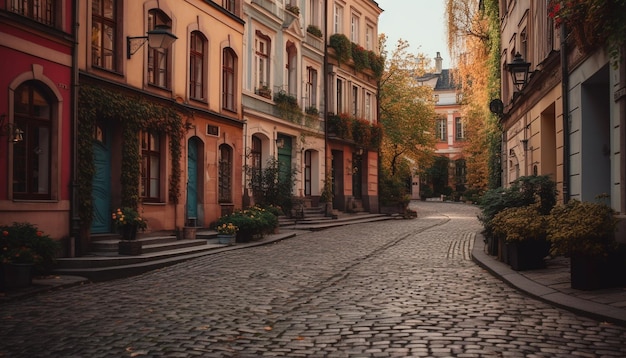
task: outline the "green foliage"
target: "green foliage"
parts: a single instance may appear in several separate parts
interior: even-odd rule
[[[38,229],[35,225],[28,223],[18,223],[16,222],[11,225],[4,225],[0,226],[0,261],[6,263],[33,263],[35,274],[45,274],[51,271],[56,260],[57,255],[60,249],[60,243]]]
[[[283,119],[288,120],[294,123],[300,123],[303,116],[302,110],[298,104],[297,98],[288,94],[283,90],[276,93],[273,99],[280,114]]]
[[[352,46],[351,42],[345,34],[337,33],[330,36],[329,41],[329,46],[333,49],[335,53],[335,57],[339,63],[339,64],[346,63],[351,59],[352,53]]]
[[[147,228],[147,221],[135,210],[129,207],[122,207],[124,208],[119,208],[112,212],[112,217],[113,225],[118,229],[124,226],[129,225],[135,225],[139,229],[143,231]]]
[[[361,46],[355,43],[351,43],[351,55],[354,62],[355,69],[358,71],[371,67],[369,62],[370,58],[368,52]]]
[[[379,149],[383,136],[383,131],[382,126],[378,123],[371,123],[367,120],[359,118],[354,118],[344,113],[341,114],[328,116],[327,123],[329,133],[332,133],[338,137],[348,141],[353,141],[358,146],[369,149]]]
[[[479,206],[481,209],[481,213],[478,218],[484,226],[484,234],[488,237],[493,236],[493,225],[492,221],[496,214],[508,208],[529,206],[535,204],[540,214],[544,215],[548,214],[555,204],[557,192],[555,183],[547,176],[524,176],[515,180],[509,188],[497,188],[486,191],[479,201]]]
[[[379,175],[379,192],[380,204],[384,206],[390,206],[401,203],[406,205],[410,201],[409,194],[409,189],[407,186],[407,179],[411,177],[408,165],[405,165],[396,175],[392,175],[387,168],[381,168]]]
[[[531,240],[545,240],[547,233],[546,216],[540,213],[538,204],[534,204],[526,206],[506,208],[495,215],[491,221],[491,225],[494,236],[502,238],[509,242]]]
[[[255,168],[247,167],[245,168],[248,173],[250,180],[249,184],[252,190],[253,196],[256,204],[262,207],[267,207],[271,206],[281,208],[286,212],[290,212],[292,205],[292,189],[296,179],[297,170],[294,168],[285,168],[281,167],[281,163],[274,157],[270,157],[267,162],[265,167],[260,171]]]
[[[311,25],[313,24],[307,26],[307,32],[319,38],[320,38],[324,35],[323,34],[320,28],[315,25]]]
[[[148,101],[140,97],[129,96],[125,93],[112,91],[104,88],[86,85],[82,85],[79,92],[78,107],[79,116],[78,127],[78,161],[77,166],[79,214],[82,226],[87,227],[91,224],[93,217],[92,183],[95,172],[92,141],[96,120],[108,121],[119,120],[121,124],[123,141],[121,182],[122,186],[121,198],[122,206],[133,208],[137,208],[140,200],[139,191],[141,158],[138,131],[149,131],[169,136],[172,174],[169,178],[169,200],[173,203],[178,203],[181,190],[181,165],[183,129],[181,114],[173,108]]]
[[[323,186],[320,198],[320,202],[328,203],[332,203],[333,199],[332,182],[331,174],[327,172],[326,176],[323,181]]]
[[[604,256],[618,248],[614,235],[617,223],[616,214],[608,205],[600,203],[582,202],[575,200],[570,200],[567,204],[555,206],[548,217],[547,237],[552,245],[551,252],[555,255],[562,255],[569,256],[576,253],[598,256]]]
[[[254,239],[262,238],[264,235],[273,233],[278,224],[278,218],[270,211],[257,206],[248,209],[236,211],[229,215],[224,216],[219,219],[215,225],[216,229],[221,226],[231,224],[237,227],[237,241],[242,242],[248,241]]]

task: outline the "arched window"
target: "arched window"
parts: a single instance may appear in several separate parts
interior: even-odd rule
[[[23,140],[15,143],[13,153],[13,198],[18,199],[50,199],[52,170],[51,165],[52,102],[49,96],[32,80],[21,85],[16,89],[14,99],[14,123],[23,133]]]
[[[170,58],[169,49],[162,49],[150,47],[148,53],[148,80],[150,84],[167,89],[170,87]],[[148,31],[154,30],[157,25],[165,25],[171,27],[171,19],[161,11],[156,9],[151,9],[148,14]]]
[[[223,108],[228,110],[235,111],[235,107],[236,77],[236,62],[237,60],[234,52],[229,48],[225,48],[223,51],[223,61],[222,68],[223,66],[222,77],[222,97],[223,95],[222,104]]]
[[[232,202],[232,179],[233,159],[232,150],[227,144],[222,144],[219,148],[219,176],[218,201],[221,203]]]
[[[189,94],[191,98],[202,100],[206,100],[205,87],[205,81],[206,45],[207,41],[204,35],[198,31],[191,32],[190,43],[190,51],[189,55],[190,61],[190,65]]]

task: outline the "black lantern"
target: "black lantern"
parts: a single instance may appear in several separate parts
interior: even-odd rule
[[[518,52],[514,57],[514,59],[512,63],[507,64],[507,68],[511,75],[513,83],[519,92],[524,88],[528,81],[529,68],[531,64],[523,59],[522,55]]]
[[[175,35],[171,33],[171,28],[166,25],[156,25],[154,29],[147,32],[147,36],[127,37],[127,58],[130,59],[133,54],[134,54],[148,41],[150,47],[160,49],[165,49],[170,47],[173,42],[178,38]]]

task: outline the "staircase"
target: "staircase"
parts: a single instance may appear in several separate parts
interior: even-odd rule
[[[81,257],[71,258],[59,258],[53,274],[60,275],[81,276],[93,281],[102,281],[131,276],[209,254],[213,252],[261,244],[294,236],[299,230],[316,231],[332,227],[391,219],[396,217],[382,214],[371,214],[363,212],[348,214],[335,211],[330,217],[325,215],[323,208],[302,207],[299,213],[292,218],[284,216],[279,217],[279,234],[269,235],[261,241],[235,245],[230,247],[218,243],[217,232],[200,228],[196,231],[196,239],[189,240],[185,239],[179,240],[174,232],[160,232],[147,235],[140,235],[138,240],[142,242],[142,254],[135,256],[118,255],[119,235],[93,235],[92,240],[92,249],[90,253]]]

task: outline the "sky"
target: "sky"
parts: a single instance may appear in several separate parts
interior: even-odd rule
[[[448,69],[451,63],[446,37],[445,0],[375,0],[384,11],[379,18],[378,33],[385,33],[388,38],[387,43],[388,52],[395,47],[398,39],[402,39],[410,43],[409,51],[414,54],[421,53],[431,60],[431,65],[434,66],[434,59],[438,51],[443,59],[443,68]]]

